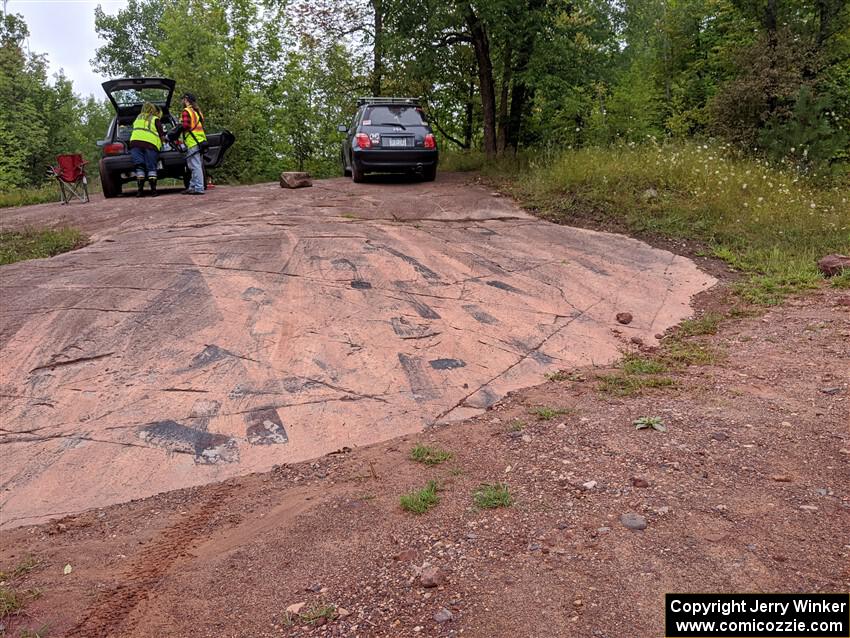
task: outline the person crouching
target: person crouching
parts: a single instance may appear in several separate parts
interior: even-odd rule
[[[142,196],[146,177],[150,184],[151,195],[155,197],[157,193],[157,167],[164,134],[161,122],[161,110],[156,106],[148,102],[145,102],[138,117],[134,120],[129,145],[130,153],[134,166],[138,189],[137,198]]]

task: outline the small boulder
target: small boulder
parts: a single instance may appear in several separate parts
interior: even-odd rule
[[[622,313],[617,313],[616,318],[617,322],[621,324],[626,325],[632,322],[633,318],[633,314],[626,312],[620,312]]]
[[[819,269],[824,276],[829,277],[840,275],[845,270],[850,270],[850,256],[837,254],[831,254],[820,259],[817,263]]]
[[[438,612],[435,613],[433,617],[436,622],[441,624],[449,621],[453,619],[453,613],[449,610],[445,608],[441,608]]]
[[[422,587],[429,588],[433,588],[442,584],[445,579],[445,573],[436,566],[428,566],[423,568],[420,577],[420,583]]]
[[[644,530],[647,526],[647,521],[645,517],[635,513],[625,513],[620,516],[620,522],[627,528],[633,530]]]
[[[283,172],[280,176],[280,186],[283,188],[288,188],[293,189],[312,186],[312,182],[308,173],[304,172]]]
[[[295,616],[299,614],[301,610],[306,604],[305,602],[298,602],[300,603],[295,603],[291,605],[286,608],[286,613],[292,616]]]

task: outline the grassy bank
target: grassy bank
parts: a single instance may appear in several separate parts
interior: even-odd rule
[[[84,234],[75,229],[64,228],[56,230],[31,230],[0,232],[0,266],[25,260],[50,257],[82,247],[87,243],[88,239]]]
[[[0,208],[22,206],[36,204],[55,202],[60,202],[60,196],[58,184],[48,184],[43,186],[23,189],[15,189],[10,191],[0,192]]]
[[[694,143],[672,146],[630,146],[569,150],[557,156],[522,157],[511,163],[480,164],[484,174],[500,181],[525,207],[550,220],[566,224],[589,220],[623,227],[631,233],[700,240],[709,252],[750,276],[738,290],[749,301],[765,304],[778,303],[785,295],[814,286],[821,280],[815,261],[825,254],[850,251],[850,180],[826,185],[810,182],[790,171],[776,168],[756,159],[740,157],[724,146]],[[476,159],[474,155],[450,157],[447,164],[475,168]],[[836,285],[848,285],[847,273],[835,281]]]

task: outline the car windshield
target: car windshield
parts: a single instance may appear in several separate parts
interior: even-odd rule
[[[386,106],[382,105],[367,108],[364,115],[364,123],[370,121],[372,125],[379,125],[383,124],[394,125],[398,124],[404,126],[420,126],[424,125],[421,109],[417,107],[407,106]]]
[[[118,106],[129,106],[141,104],[148,102],[161,106],[165,105],[169,93],[168,89],[148,88],[139,90],[133,89],[122,89],[114,91],[111,94]]]

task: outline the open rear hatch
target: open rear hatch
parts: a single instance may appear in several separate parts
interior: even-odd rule
[[[175,87],[175,81],[167,78],[125,78],[104,82],[102,86],[119,117],[138,114],[144,102],[150,102],[161,108],[164,112],[168,112]]]

